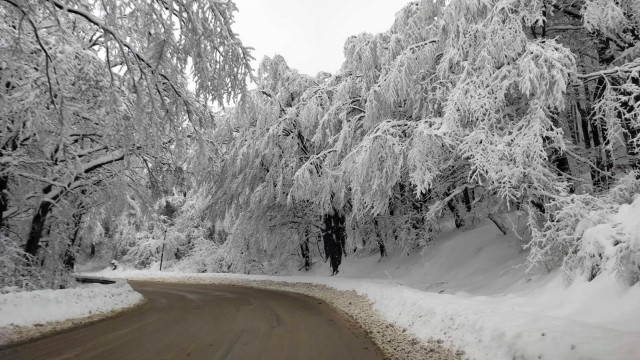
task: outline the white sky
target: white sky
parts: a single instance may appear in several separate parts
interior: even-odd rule
[[[233,27],[245,46],[256,48],[253,54],[256,59],[254,69],[264,56],[283,55],[289,66],[314,77],[319,71],[337,72],[343,61],[343,45],[348,36],[367,32],[375,34],[389,29],[395,18],[395,14],[410,0],[234,0],[239,10],[235,15],[236,22]]]

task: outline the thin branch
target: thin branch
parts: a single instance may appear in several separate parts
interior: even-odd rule
[[[553,26],[546,29],[547,32],[554,31],[577,31],[584,30],[584,27],[580,26],[566,25],[556,25],[558,26]]]
[[[13,6],[17,9],[23,14],[23,18],[27,19],[33,28],[34,34],[39,45],[39,46],[45,54],[45,66],[49,90],[50,98],[54,107],[57,107],[54,99],[52,83],[50,73],[50,64],[52,60],[50,55],[48,51],[44,45],[39,35],[38,29],[33,21],[26,11],[17,4],[12,0],[2,0]]]
[[[622,74],[629,73],[640,70],[640,58],[633,61],[624,65],[603,70],[594,72],[587,74],[578,74],[577,78],[587,82],[598,78],[598,77],[617,74]]]
[[[589,160],[583,157],[568,149],[564,149],[564,152],[571,156],[575,159],[584,163],[588,165],[593,169],[594,169],[607,176],[612,177],[613,175],[612,173],[605,171],[601,169],[595,164]]]

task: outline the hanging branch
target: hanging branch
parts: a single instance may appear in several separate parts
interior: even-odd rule
[[[39,32],[37,27],[27,12],[12,0],[1,0],[8,3],[13,6],[22,13],[23,17],[29,22],[33,29],[35,37],[39,46],[45,55],[45,66],[47,79],[50,98],[52,103],[54,107],[57,107],[54,97],[53,92],[52,82],[50,72],[50,68],[52,59],[48,51],[42,42],[40,37]]]

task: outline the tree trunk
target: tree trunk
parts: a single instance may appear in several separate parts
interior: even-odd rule
[[[48,185],[43,190],[45,197],[40,203],[31,222],[29,234],[25,248],[26,253],[34,256],[37,254],[39,243],[42,237],[42,231],[48,215],[53,207],[53,204],[62,196],[62,191],[54,190],[53,185]],[[87,175],[95,170],[112,163],[124,159],[125,154],[123,150],[118,150],[97,160],[83,165],[82,172]],[[80,175],[77,175],[73,180],[67,183],[69,187],[73,182],[78,180]]]
[[[597,178],[597,182],[593,184],[599,190],[605,190],[609,188],[611,180],[609,176],[605,172],[609,171],[612,167],[612,165],[606,150],[606,144],[607,140],[605,124],[599,123],[598,120],[591,118],[590,121],[593,143],[595,152],[594,156],[597,169],[592,169],[592,177]],[[594,97],[592,104],[598,102],[604,95],[606,84],[602,78],[599,78],[597,82]],[[593,116],[593,111],[591,111],[589,115]]]
[[[465,224],[464,220],[461,215],[459,211],[455,205],[453,199],[447,202],[447,205],[449,209],[452,213],[454,217],[454,221],[456,228],[460,228],[464,226]]]
[[[463,191],[463,201],[467,212],[470,213],[472,209],[472,205],[471,197],[469,193],[469,188],[465,188]]]
[[[8,198],[7,194],[8,184],[8,175],[0,176],[0,234],[4,228],[5,224],[4,218],[3,216],[4,212],[8,210]]]
[[[634,125],[629,117],[625,117],[623,120],[623,125],[626,132],[624,134],[625,141],[626,151],[629,157],[629,164],[634,171],[640,171],[640,148],[634,141],[640,134],[640,129]],[[636,175],[640,177],[640,172]],[[628,111],[631,112],[632,110]]]
[[[633,170],[640,171],[640,146],[633,141],[640,135],[640,126],[634,126],[631,116],[635,109],[636,104],[640,103],[640,94],[633,96],[628,91],[622,93],[630,98],[628,100],[621,102],[621,110],[618,116],[621,120],[624,131],[623,133],[625,141],[626,151],[629,156],[629,164]],[[636,77],[632,79],[633,85],[640,86],[640,78]],[[637,177],[640,177],[640,173],[638,173]]]
[[[546,210],[545,206],[542,202],[535,200],[531,199],[530,202],[530,204],[534,206],[541,214],[546,214]]]
[[[592,148],[592,134],[594,138],[594,146],[597,147],[595,138],[596,134],[594,133],[590,133],[590,118],[591,110],[584,109],[582,105],[578,104],[578,111],[580,115],[581,121],[581,125],[583,136],[584,147],[587,151]],[[590,170],[590,174],[593,186],[593,187],[597,189],[601,187],[601,179],[599,175],[599,170],[592,167]],[[598,168],[601,166],[599,161],[598,156],[596,156],[595,163]],[[588,91],[585,86],[585,92],[589,92]],[[598,151],[596,148],[594,151]]]
[[[506,227],[502,222],[497,216],[493,214],[489,214],[488,216],[489,218],[503,234],[504,235],[508,234],[507,233]]]
[[[562,153],[557,149],[553,147],[551,158],[555,166],[558,171],[559,175],[571,175],[571,171],[569,162],[567,156],[563,153]]]
[[[48,201],[44,201],[40,203],[40,204],[31,222],[31,226],[27,241],[25,248],[25,252],[30,255],[36,257],[39,248],[39,244],[42,237],[42,234],[47,217],[51,210],[54,204]]]
[[[311,266],[311,260],[309,244],[310,244],[310,239],[309,228],[305,229],[305,234],[304,238],[300,244],[300,249],[301,255],[303,262],[303,267],[306,271],[310,270]]]
[[[83,215],[81,212],[75,212],[72,217],[74,228],[72,233],[70,237],[70,240],[65,253],[64,266],[69,270],[73,270],[75,263],[75,249],[74,247],[79,233]]]
[[[597,174],[599,178],[598,184],[599,190],[605,190],[609,188],[613,182],[611,178],[607,173],[611,171],[613,167],[613,158],[611,152],[607,149],[607,145],[609,145],[606,124],[598,121],[594,119],[590,119],[592,127],[594,146],[596,149],[595,159],[596,157],[596,165],[600,171]],[[598,54],[598,60],[601,65],[609,66],[613,62],[614,58],[613,53],[610,51],[611,47],[610,39],[606,39],[600,42],[597,52]],[[596,82],[593,98],[591,100],[591,104],[596,104],[603,98],[609,84],[604,77],[599,77]],[[594,115],[593,111],[589,114]],[[614,83],[613,85],[619,85]]]
[[[386,249],[386,247],[384,243],[384,238],[382,237],[380,232],[377,218],[375,219],[374,220],[374,226],[376,233],[377,237],[377,241],[380,253],[381,258],[387,256]]]
[[[592,119],[592,109],[586,110],[580,105],[577,107],[581,117],[584,145],[586,150],[592,149],[595,167],[591,167],[590,171],[593,187],[599,190],[608,188],[609,177],[602,173],[607,171],[605,164],[609,162],[603,156],[603,147],[601,139],[601,132],[598,125],[594,119]]]
[[[345,217],[336,210],[335,209],[329,214],[325,214],[323,219],[324,225],[323,238],[325,254],[329,258],[332,271],[332,275],[338,274],[339,265],[340,266],[345,245]]]
[[[4,218],[4,212],[8,210],[8,201],[9,203],[8,195],[9,177],[7,173],[8,168],[4,165],[2,165],[1,172],[3,174],[0,178],[0,234],[7,224]],[[14,135],[7,139],[4,147],[0,149],[0,157],[4,157],[6,153],[11,153],[17,150],[19,145],[17,139],[18,134],[14,134]],[[13,89],[13,85],[9,82],[6,83],[7,89],[10,87]],[[7,135],[13,131],[9,131],[8,127],[6,127],[2,130],[7,130]]]

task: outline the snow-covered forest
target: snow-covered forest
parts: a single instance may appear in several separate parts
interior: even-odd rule
[[[640,282],[640,234],[614,229],[600,236],[582,236],[592,228],[608,221],[621,205],[631,203],[640,190],[640,3],[635,0],[427,0],[406,4],[386,33],[353,35],[344,41],[344,62],[338,73],[301,74],[278,55],[262,59],[257,69],[251,69],[251,51],[232,30],[235,8],[233,2],[207,0],[133,1],[1,0],[0,5],[0,227],[0,286],[7,291],[64,287],[75,264],[98,268],[115,259],[121,266],[139,269],[161,267],[172,271],[265,274],[310,269],[326,261],[335,275],[347,261],[362,255],[417,254],[431,247],[441,233],[457,229],[468,231],[488,219],[501,233],[515,235],[527,255],[528,272],[547,272],[562,268],[568,282],[578,277],[591,281],[606,272],[629,287]]]
[[[367,329],[381,348],[406,335],[406,344],[434,343],[455,358],[496,359],[637,359],[640,329],[640,0],[426,0],[410,2],[396,12],[392,26],[382,33],[360,33],[344,39],[344,59],[339,70],[308,75],[297,70],[280,54],[254,59],[255,50],[233,30],[241,10],[230,0],[0,0],[0,347],[5,328],[88,316],[138,304],[143,297],[122,281],[110,286],[78,286],[75,276],[92,272],[109,277],[139,277],[210,283],[222,281],[255,287],[255,279],[274,281],[270,286],[317,297],[355,318],[381,317],[376,330]]]

